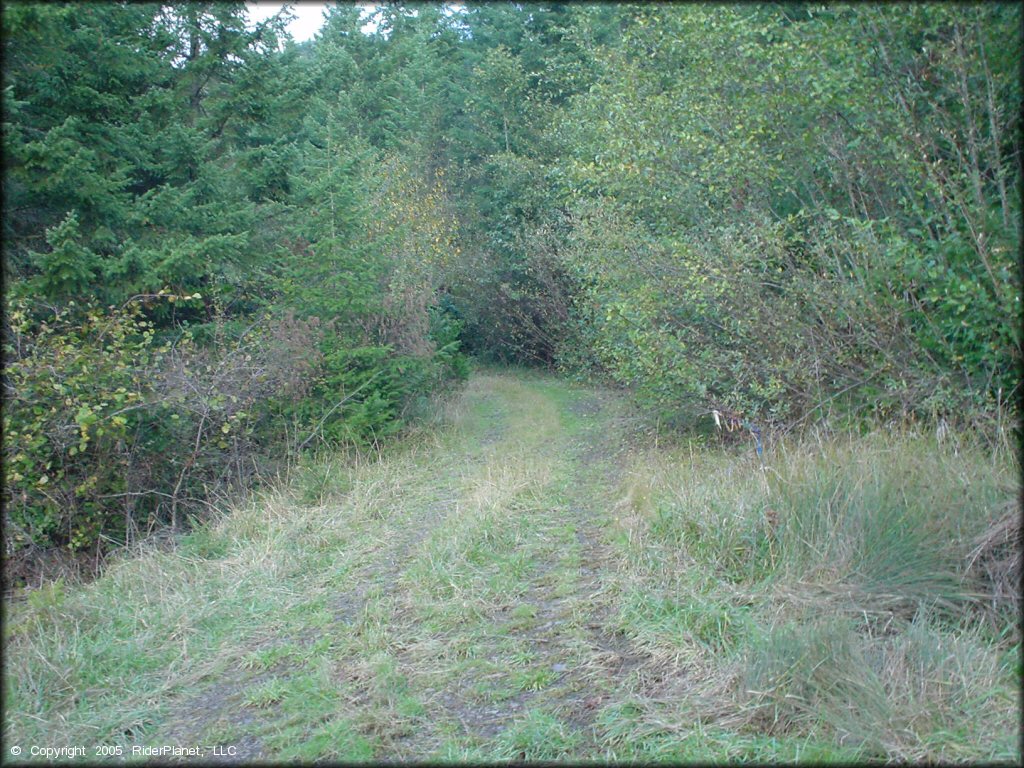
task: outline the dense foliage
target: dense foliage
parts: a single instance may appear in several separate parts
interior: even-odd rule
[[[573,101],[554,131],[564,140],[554,167],[564,168],[574,220],[567,260],[580,287],[581,326],[591,358],[617,379],[636,386],[664,405],[721,403],[784,420],[839,407],[858,416],[866,409],[886,419],[911,413],[933,417],[980,414],[1014,397],[1020,360],[1019,313],[1020,277],[1014,262],[1019,242],[1020,9],[992,6],[841,7],[645,7],[638,11],[599,84]]]
[[[464,352],[603,376],[682,424],[721,406],[782,426],[812,419],[871,421],[913,417],[979,423],[1018,397],[1020,274],[1020,8],[1012,4],[894,6],[537,4],[389,4],[372,10],[372,32],[358,6],[332,6],[316,39],[298,45],[283,32],[284,16],[251,25],[243,3],[25,5],[4,7],[5,509],[8,553],[56,545],[82,551],[200,513],[216,494],[248,483],[266,460],[326,445],[371,443],[397,430],[428,394],[466,372]]]
[[[66,5],[21,4],[5,8],[5,248],[6,306],[4,387],[5,501],[7,552],[25,559],[44,547],[97,550],[169,524],[175,527],[288,454],[344,443],[369,444],[395,431],[424,397],[465,372],[457,318],[445,309],[439,288],[455,247],[455,222],[444,184],[405,151],[412,141],[373,144],[373,127],[357,106],[381,101],[372,88],[361,96],[347,92],[363,59],[372,61],[384,39],[348,50],[346,36],[358,36],[358,11],[339,8],[317,46],[280,45],[281,18],[252,26],[241,3],[168,6],[124,4]]]

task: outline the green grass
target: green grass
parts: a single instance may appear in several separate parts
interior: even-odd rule
[[[956,451],[920,434],[880,434],[772,445],[764,472],[748,451],[695,443],[653,448],[622,399],[535,372],[481,371],[422,428],[380,455],[324,457],[299,467],[281,488],[181,537],[176,546],[129,552],[90,585],[54,583],[7,605],[5,744],[238,745],[242,757],[279,760],[614,761],[658,762],[931,760],[1014,761],[1020,757],[1016,735],[1020,667],[1015,605],[998,585],[1012,529],[1005,526],[1018,472],[1008,452],[993,454],[962,441]]]
[[[1019,755],[1014,723],[1019,711],[1013,667],[1005,653],[1016,641],[1015,616],[1008,602],[994,610],[971,564],[975,541],[997,523],[1017,484],[1014,462],[965,445],[955,452],[921,434],[880,434],[777,446],[763,474],[747,455],[689,447],[649,453],[638,459],[620,489],[616,536],[634,578],[622,596],[619,626],[656,655],[675,654],[701,667],[699,684],[715,692],[710,701],[743,724],[740,733],[755,732],[811,745],[839,744],[838,759],[1012,760]],[[639,725],[628,733],[640,744],[650,739]],[[714,751],[706,759],[727,757]]]

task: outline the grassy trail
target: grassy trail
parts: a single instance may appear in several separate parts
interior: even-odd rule
[[[595,753],[590,725],[600,703],[635,661],[626,641],[606,626],[610,560],[602,533],[615,473],[618,402],[608,394],[574,389],[552,378],[488,374],[476,376],[449,414],[448,425],[378,462],[329,464],[308,469],[290,489],[188,537],[176,551],[152,553],[114,566],[104,578],[67,596],[59,589],[38,597],[12,634],[12,649],[54,620],[71,623],[75,631],[52,639],[40,678],[9,687],[7,727],[10,738],[37,743],[231,745],[237,758],[391,758],[554,757]]]
[[[740,538],[726,523],[676,515],[682,528],[667,529],[658,509],[717,509],[721,487],[730,489],[729,507],[759,521],[762,477],[750,471],[746,455],[665,460],[637,448],[620,398],[536,374],[488,372],[475,375],[438,424],[374,460],[332,462],[308,467],[287,487],[187,536],[176,548],[126,559],[85,588],[42,590],[8,617],[8,659],[5,744],[70,745],[114,745],[131,758],[132,746],[217,746],[233,760],[606,760],[857,759],[867,756],[1012,757],[1012,674],[994,646],[962,636],[948,658],[991,673],[963,696],[977,709],[951,708],[930,725],[938,742],[886,730],[897,715],[887,709],[875,724],[853,718],[805,727],[801,709],[784,718],[791,695],[751,700],[767,683],[741,674],[744,664],[768,664],[752,605],[765,617],[779,614],[778,584],[760,588],[767,549],[736,559]],[[699,527],[718,528],[723,549],[703,563]],[[950,731],[966,718],[989,727],[969,736]],[[873,691],[841,690],[840,699],[872,700]],[[923,645],[933,640],[929,627],[914,620]],[[794,586],[788,604],[801,603]]]

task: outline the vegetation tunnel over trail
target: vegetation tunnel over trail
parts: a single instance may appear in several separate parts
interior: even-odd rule
[[[1013,4],[822,7],[494,3],[387,5],[367,13],[353,5],[330,6],[314,40],[290,41],[282,14],[253,25],[242,3],[191,3],[183,6],[19,3],[4,9],[5,232],[4,507],[11,582],[37,584],[60,554],[83,567],[168,526],[176,532],[305,453],[384,443],[423,413],[430,396],[465,379],[467,356],[556,369],[628,389],[640,405],[674,430],[693,430],[712,409],[737,412],[760,428],[868,428],[914,421],[1001,438],[1019,399],[1020,215],[1020,8]]]
[[[238,755],[307,758],[809,760],[1018,760],[1013,733],[1021,551],[1016,445],[1020,397],[1021,7],[1018,3],[884,5],[523,3],[330,5],[313,40],[289,39],[285,11],[254,24],[243,2],[17,4],[3,5],[3,565],[11,623],[5,743],[99,743],[117,749],[187,738],[236,745]]]

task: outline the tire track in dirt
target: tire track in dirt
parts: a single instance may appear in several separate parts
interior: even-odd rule
[[[452,478],[441,475],[433,487],[433,496],[413,525],[401,524],[390,518],[380,518],[381,525],[386,527],[383,538],[390,543],[370,561],[349,574],[348,579],[354,588],[337,596],[331,606],[334,621],[331,625],[284,637],[275,635],[256,638],[243,649],[249,655],[274,647],[289,644],[307,648],[326,634],[352,630],[368,604],[370,591],[380,591],[385,598],[395,593],[399,577],[419,546],[426,540],[433,528],[441,524],[459,501],[458,490]],[[222,723],[229,728],[247,728],[272,724],[278,707],[272,706],[254,711],[245,706],[246,694],[256,687],[287,671],[288,663],[282,661],[261,672],[235,664],[218,676],[216,683],[190,695],[173,708],[167,719],[166,736],[170,743],[191,743],[211,723]],[[485,393],[481,399],[486,407],[479,416],[480,425],[471,425],[481,432],[479,451],[468,451],[461,457],[460,468],[464,471],[484,464],[486,450],[499,443],[507,429],[507,415],[494,393]],[[242,763],[266,758],[263,741],[258,737],[248,734],[230,745],[236,751],[219,759],[219,763]],[[356,705],[365,696],[357,692]],[[242,649],[233,655],[243,655]]]
[[[563,485],[565,503],[554,509],[542,508],[513,513],[532,516],[537,536],[558,535],[553,554],[531,564],[524,595],[498,606],[483,620],[490,623],[487,635],[481,639],[480,659],[491,664],[484,678],[469,676],[417,690],[427,713],[410,728],[408,721],[380,722],[391,704],[381,700],[366,659],[350,653],[331,662],[339,681],[348,686],[346,710],[375,712],[367,726],[383,751],[379,759],[422,759],[441,746],[443,722],[455,723],[458,740],[486,749],[529,710],[539,707],[552,713],[579,735],[578,756],[592,755],[598,739],[593,722],[609,692],[616,690],[645,659],[612,627],[616,561],[604,534],[612,495],[623,471],[621,454],[628,428],[618,409],[622,402],[609,392],[577,392],[557,408],[575,428],[560,428],[550,441],[539,443],[529,434],[508,435],[509,417],[540,394],[546,409],[553,401],[529,380],[501,376],[484,378],[470,394],[476,407],[466,427],[466,443],[453,455],[440,453],[437,460],[457,467],[437,467],[436,477],[423,476],[432,470],[420,468],[415,474],[416,495],[407,509],[394,500],[398,514],[381,514],[375,539],[384,545],[345,577],[350,588],[340,591],[330,603],[333,623],[283,638],[265,636],[244,650],[252,653],[279,642],[308,647],[326,634],[358,632],[361,618],[373,600],[381,609],[387,632],[386,651],[393,659],[398,673],[416,680],[418,659],[409,654],[423,633],[401,583],[411,564],[422,556],[433,532],[440,529],[466,499],[462,497],[477,479],[482,483],[518,450],[552,468],[546,486]],[[272,725],[278,715],[276,705],[253,711],[242,705],[246,692],[275,675],[289,675],[285,662],[262,672],[240,669],[219,679],[217,685],[193,696],[178,709],[178,736],[195,730],[200,719],[258,731]],[[513,669],[500,669],[503,645],[511,641],[530,656],[529,666],[545,673],[543,683],[489,700],[473,687],[492,679],[507,684]],[[266,751],[258,736],[247,735],[241,744],[236,760],[264,759]],[[525,627],[513,620],[515,605],[533,606],[534,614]],[[558,595],[552,591],[555,580],[572,580]],[[569,574],[564,557],[568,551],[577,561]]]
[[[483,745],[495,739],[526,710],[538,703],[553,712],[581,734],[580,755],[595,745],[594,718],[605,696],[594,692],[595,677],[610,680],[613,687],[644,661],[644,655],[635,652],[629,640],[609,627],[613,601],[606,595],[611,587],[609,573],[615,568],[610,546],[604,542],[603,527],[608,497],[618,483],[623,469],[620,454],[625,428],[620,419],[606,413],[618,400],[606,392],[583,396],[569,407],[574,415],[592,420],[576,436],[580,441],[566,451],[570,435],[562,435],[560,442],[545,447],[552,457],[567,455],[571,501],[561,522],[572,522],[572,542],[577,547],[579,564],[570,593],[552,597],[548,575],[560,566],[556,561],[539,562],[533,568],[530,588],[518,603],[535,607],[534,627],[508,631],[512,622],[508,605],[490,617],[498,629],[489,640],[496,645],[500,637],[511,635],[536,654],[532,665],[556,674],[549,684],[536,690],[523,690],[501,701],[480,702],[471,695],[472,681],[466,680],[436,692],[430,701],[459,724],[462,736]],[[561,510],[548,510],[549,517]]]
[[[337,622],[350,623],[365,608],[367,592],[375,585],[382,585],[387,593],[394,593],[398,578],[414,552],[447,517],[459,501],[458,488],[451,478],[439,477],[433,498],[413,524],[406,524],[388,529],[387,538],[391,543],[381,556],[351,575],[357,585],[353,593],[340,596],[335,605],[335,618]],[[498,443],[507,430],[507,413],[493,394],[486,394],[480,399],[487,404],[494,404],[478,417],[486,423],[480,442],[480,451],[462,456],[461,467],[463,471],[484,464],[486,450]]]
[[[581,443],[573,450],[572,469],[575,479],[569,511],[579,552],[579,571],[574,590],[570,595],[547,602],[543,616],[549,618],[584,605],[589,609],[584,623],[585,637],[576,645],[588,655],[588,667],[583,674],[574,675],[570,669],[564,670],[557,687],[547,696],[555,711],[584,737],[578,749],[584,754],[595,744],[594,719],[607,695],[595,692],[595,683],[605,681],[613,684],[625,678],[644,661],[645,655],[636,652],[629,640],[611,626],[615,562],[611,547],[605,540],[604,527],[607,522],[607,507],[624,471],[620,450],[625,439],[625,425],[620,415],[604,413],[620,404],[610,393],[592,393],[571,406],[575,415],[594,420],[580,433]],[[559,644],[565,641],[556,630],[553,635],[534,634],[564,624],[565,620],[551,619],[535,631],[524,635],[545,644],[550,654],[559,655]]]
[[[401,610],[401,578],[436,529],[442,526],[461,501],[460,487],[468,477],[484,468],[508,431],[508,415],[506,406],[494,391],[468,393],[482,412],[478,413],[468,426],[467,438],[478,432],[478,450],[465,449],[455,462],[460,472],[455,477],[439,473],[435,497],[420,515],[412,515],[396,530],[389,530],[388,539],[394,542],[387,547],[386,553],[352,575],[357,584],[353,593],[346,595],[335,604],[335,623],[350,628],[368,603],[368,593],[376,587],[381,598],[391,601],[390,614],[398,644],[393,649],[399,672],[405,672],[407,665],[403,665],[404,637],[415,636],[416,628],[403,623],[399,614]],[[418,759],[424,755],[408,728],[395,733],[385,735],[395,753],[386,759]],[[356,704],[369,704],[372,698],[368,685],[363,685]]]

